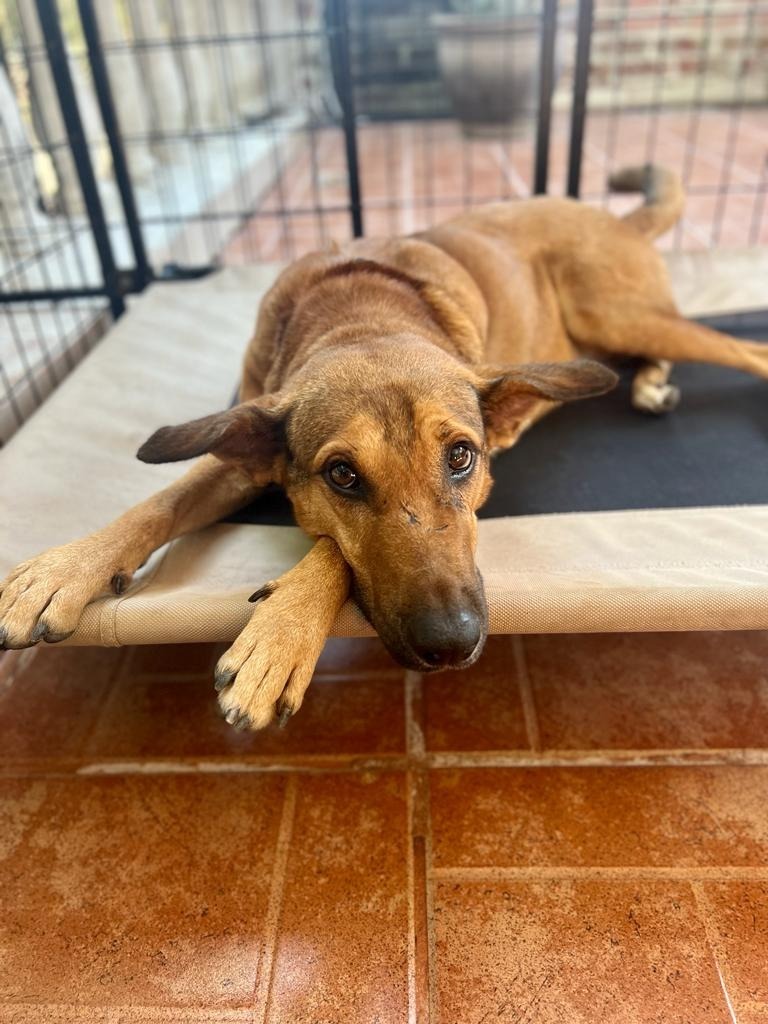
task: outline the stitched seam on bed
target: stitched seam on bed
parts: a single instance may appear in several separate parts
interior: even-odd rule
[[[635,573],[664,570],[737,569],[759,569],[768,570],[768,562],[662,562],[658,563],[627,564],[623,563],[586,563],[572,569],[554,569],[550,566],[542,565],[535,565],[519,570],[514,569],[491,571],[488,575],[524,576],[534,574],[544,574],[548,576],[572,576],[595,570],[618,570]]]
[[[117,617],[123,602],[143,592],[154,579],[165,562],[171,549],[177,542],[181,538],[176,538],[167,545],[166,549],[156,563],[152,570],[145,576],[133,592],[120,597],[114,604],[111,609],[110,615],[112,622],[112,628],[111,632],[114,637],[114,646],[121,646],[118,634],[118,624]]]
[[[512,520],[519,521],[527,520],[534,521],[551,518],[561,518],[630,517],[640,519],[658,518],[667,514],[679,520],[690,514],[694,518],[699,518],[704,514],[718,514],[729,513],[735,510],[758,510],[764,514],[768,514],[768,504],[736,504],[735,505],[685,506],[652,508],[646,509],[616,509],[572,512],[552,512],[530,513],[519,515],[512,514],[503,516],[479,517],[479,524]]]

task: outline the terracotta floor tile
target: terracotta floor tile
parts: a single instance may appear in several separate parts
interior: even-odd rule
[[[405,780],[399,773],[374,776],[301,777],[299,784],[292,843],[288,860],[268,1014],[269,1024],[340,1024],[345,1021],[402,1024],[407,1020],[407,846]]]
[[[87,739],[124,656],[124,651],[117,649],[43,647],[38,650],[25,667],[0,689],[0,760],[31,759],[45,760],[78,756]]]
[[[528,671],[533,692],[543,748],[555,749],[739,748],[768,746],[768,632],[730,633],[644,634],[527,637],[524,641]]]
[[[329,638],[317,663],[315,674],[354,677],[359,678],[364,675],[403,675],[403,669],[393,660],[377,636],[366,638]]]
[[[424,732],[427,749],[434,751],[472,751],[528,748],[525,721],[519,691],[512,637],[490,637],[481,657],[473,667],[465,671],[437,673],[423,677]]]
[[[434,121],[361,124],[358,130],[358,149],[366,233],[408,233],[453,215],[452,200],[466,206],[530,193],[535,139],[534,122],[522,128],[519,137],[465,140],[455,121]],[[707,107],[696,110],[696,137],[691,135],[692,112],[671,110],[631,112],[590,111],[586,123],[587,140],[582,167],[582,192],[604,194],[607,169],[651,160],[683,169],[688,147],[696,148],[689,175],[692,188],[718,191],[725,171],[731,176],[720,245],[755,245],[762,233],[768,241],[768,223],[751,228],[751,212],[759,194],[765,141],[760,112],[742,111],[736,139],[731,138],[727,113]],[[264,191],[255,217],[234,232],[225,249],[224,262],[294,258],[319,245],[312,223],[306,231],[291,209],[347,204],[348,198],[342,139],[338,129],[321,129],[313,134],[319,173],[316,190],[312,182],[309,135],[284,170],[280,184]],[[703,249],[709,245],[718,202],[712,194],[688,196],[685,229],[660,241],[660,248]],[[564,194],[569,136],[568,113],[553,111],[549,157],[549,193]],[[349,217],[333,213],[341,227],[331,235],[340,241],[349,238]],[[281,205],[280,195],[290,211],[287,225],[276,224],[270,213]],[[386,218],[381,216],[383,202],[389,207]]]
[[[749,1004],[763,1004],[768,1015],[768,882],[728,882],[724,883],[701,883],[699,887],[701,914],[706,914],[710,927],[710,932],[730,996],[738,1009]]]
[[[513,1024],[694,1024],[732,1024],[691,891],[686,884],[647,882],[560,881],[553,883],[441,884],[437,891],[435,910],[439,1012],[437,1019],[442,1024],[459,1022]]]
[[[192,679],[138,679],[124,673],[105,705],[86,752],[90,758],[205,757],[266,755],[361,754],[399,753],[404,751],[404,704],[402,682],[400,678],[316,678],[310,686],[301,709],[283,730],[275,724],[260,733],[239,732],[226,723],[219,712],[212,676]]]
[[[0,1001],[7,1003],[150,1006],[234,1006],[251,1004],[260,951],[278,826],[283,805],[284,781],[276,776],[185,776],[141,778],[4,780],[0,785],[0,884],[4,908],[0,921],[0,942],[5,959],[0,988]]]
[[[436,866],[649,866],[662,867],[764,866],[768,857],[768,823],[765,795],[768,790],[768,767],[722,767],[471,769],[434,771],[431,775],[433,847]]]
[[[170,644],[138,646],[130,649],[128,669],[134,676],[152,675],[166,675],[177,677],[211,673],[218,644]]]

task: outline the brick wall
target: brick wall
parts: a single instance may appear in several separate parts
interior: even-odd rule
[[[768,0],[596,0],[590,83],[590,106],[598,109],[610,107],[679,106],[768,102]],[[433,35],[429,22],[429,11],[445,5],[427,0],[416,2],[354,0],[350,5],[353,28],[353,48],[361,112],[389,116],[416,114],[439,116],[451,110],[439,77]],[[554,99],[557,107],[569,106],[574,32],[565,28],[565,68]],[[568,11],[568,0],[561,0],[561,10]]]
[[[698,0],[692,2],[635,0],[624,3],[597,3],[592,48],[590,87],[590,104],[597,107],[617,104],[621,106],[668,105],[707,103],[727,104],[768,101],[768,6],[761,0]],[[564,101],[569,77],[565,76],[559,88],[558,102]]]

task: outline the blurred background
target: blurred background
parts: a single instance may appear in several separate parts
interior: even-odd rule
[[[500,0],[58,0],[0,0],[0,441],[8,438],[151,280],[188,280],[223,265],[283,261],[352,234],[409,233],[475,204],[545,192],[573,195],[620,212],[637,200],[608,196],[605,180],[614,167],[650,160],[680,172],[689,191],[685,217],[660,246],[685,251],[723,248],[744,251],[768,245],[768,0]]]

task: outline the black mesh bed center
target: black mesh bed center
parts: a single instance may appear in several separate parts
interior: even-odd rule
[[[514,448],[497,456],[493,464],[494,486],[489,499],[478,515],[484,518],[531,514],[709,506],[768,504],[768,383],[742,372],[708,365],[680,364],[673,369],[672,381],[682,389],[680,407],[665,416],[655,417],[635,411],[629,403],[633,364],[618,368],[622,378],[618,387],[606,396],[561,407],[532,428]],[[289,525],[294,522],[289,502],[279,489],[271,489],[227,521],[268,525]],[[768,341],[768,325],[764,314],[704,318],[700,321],[739,337]]]

